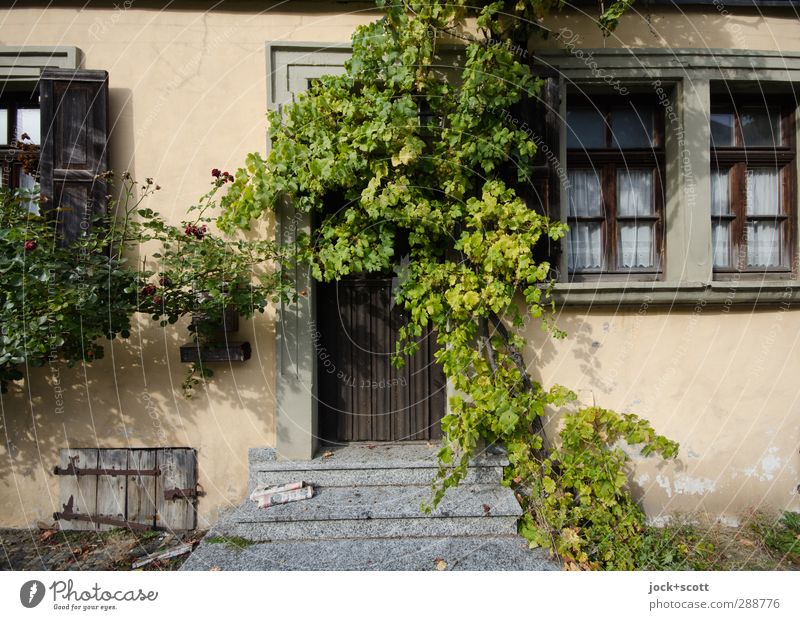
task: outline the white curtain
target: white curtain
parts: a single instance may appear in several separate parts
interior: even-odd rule
[[[780,213],[781,196],[780,187],[780,176],[778,170],[774,168],[749,168],[747,172],[747,215],[775,215]]]
[[[620,217],[650,216],[654,213],[652,186],[652,170],[617,170],[617,210]],[[654,266],[655,260],[654,226],[652,222],[639,223],[635,221],[631,222],[619,222],[619,266],[627,268],[649,268]]]
[[[0,144],[7,144],[8,128],[8,108],[0,108]],[[2,185],[2,181],[0,179],[0,186]]]
[[[730,267],[730,239],[729,222],[716,223],[715,221],[712,226],[713,267]]]
[[[594,170],[584,169],[570,170],[568,174],[569,188],[569,216],[574,217],[603,216],[601,187],[599,178]]]
[[[569,249],[568,260],[568,267],[570,271],[585,269],[600,269],[602,265],[602,231],[600,222],[579,222],[571,221],[566,241]],[[602,216],[603,212],[601,187],[599,178],[593,170],[578,170],[570,170],[568,174],[569,186],[569,217]]]
[[[774,267],[781,266],[780,248],[782,244],[780,224],[751,222],[747,224],[747,256],[748,266],[755,267]]]
[[[714,170],[711,176],[711,212],[712,216],[717,215],[726,215],[730,213],[729,186],[729,171]]]
[[[30,198],[24,201],[27,208],[30,213],[39,214],[38,200],[36,198],[39,191],[38,185],[35,181],[34,177],[20,170],[19,183],[19,189],[24,191]]]
[[[730,214],[730,194],[729,171],[717,171],[712,171],[711,180],[711,217]],[[712,235],[713,267],[730,267],[730,233],[728,221],[712,221]]]
[[[620,223],[619,230],[619,257],[620,267],[631,268],[649,268],[655,266],[653,225],[649,223],[645,224],[634,224]]]
[[[746,209],[748,215],[778,215],[781,211],[781,198],[780,175],[778,170],[774,168],[753,168],[747,170],[747,202]],[[757,267],[775,267],[781,265],[780,249],[782,244],[781,233],[781,223],[777,220],[771,222],[767,221],[749,222],[746,227],[747,241],[747,258],[748,266]]]
[[[32,144],[41,144],[40,117],[40,111],[38,108],[24,109],[17,109],[17,116],[16,139],[21,140],[23,134],[27,134]]]

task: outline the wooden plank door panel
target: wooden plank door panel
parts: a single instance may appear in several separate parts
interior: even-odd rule
[[[72,497],[72,508],[75,513],[90,515],[95,513],[97,502],[97,476],[75,476],[69,475],[67,476],[59,476],[59,512],[67,505]],[[93,469],[98,467],[98,449],[60,449],[60,468],[66,469],[72,460],[77,468]],[[62,521],[62,528],[74,530],[94,530],[95,526],[92,522],[79,520]]]
[[[127,476],[121,475],[99,475],[97,479],[97,502],[95,514],[99,516],[124,521],[126,513]],[[98,469],[114,469],[123,470],[127,468],[128,458],[128,449],[103,449],[98,451]],[[107,531],[119,527],[101,523],[96,525],[98,530]]]
[[[348,330],[345,326],[344,336],[352,341],[352,346],[354,350],[354,362],[352,367],[351,398],[352,406],[345,407],[342,411],[352,415],[354,420],[354,440],[372,440],[372,420],[371,395],[369,390],[364,388],[364,383],[369,380],[372,374],[372,336],[370,328],[371,301],[369,288],[365,286],[352,287],[351,293],[353,297],[351,310],[352,324]]]
[[[179,531],[195,529],[195,511],[193,501],[183,498],[166,499],[164,492],[173,489],[195,489],[197,482],[195,450],[174,448],[159,451],[157,457],[157,464],[161,472],[156,484],[156,526],[164,528],[170,531]]]
[[[156,504],[155,500],[156,486],[156,476],[132,475],[127,477],[127,520],[131,522],[145,524],[153,527],[155,523]],[[154,470],[157,465],[156,450],[137,450],[129,451],[128,458],[128,470]]]
[[[425,440],[442,436],[439,421],[444,413],[444,377],[440,367],[434,362],[435,336],[427,331],[420,340],[420,350],[401,368],[394,368],[391,362],[396,346],[398,330],[406,323],[401,310],[393,306],[391,280],[383,278],[365,279],[352,278],[317,288],[319,327],[317,351],[318,359],[320,427],[324,438],[348,441],[386,441]]]

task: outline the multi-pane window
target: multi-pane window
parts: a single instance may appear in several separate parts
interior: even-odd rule
[[[729,98],[712,100],[711,118],[711,204],[713,264],[716,277],[756,273],[791,274],[793,264],[794,210],[794,171],[795,149],[793,115],[790,106],[782,106],[778,98],[768,97],[754,100],[739,98],[732,103]]]
[[[35,181],[31,172],[36,168],[37,148],[41,141],[39,97],[28,93],[12,93],[3,95],[0,100],[0,186],[9,186],[13,188],[33,188]]]
[[[574,280],[606,274],[649,279],[658,277],[661,271],[663,248],[663,174],[664,165],[663,116],[659,107],[645,99],[635,97],[595,98],[569,97],[567,114],[568,219],[569,231],[567,238],[568,266],[570,278]]]

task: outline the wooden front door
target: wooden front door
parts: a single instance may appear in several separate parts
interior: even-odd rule
[[[405,320],[400,309],[392,306],[391,278],[352,278],[317,286],[317,331],[313,334],[317,367],[320,429],[323,439],[345,441],[393,441],[434,439],[441,437],[440,420],[444,414],[446,393],[445,380],[441,367],[434,362],[435,336],[428,332],[421,337],[419,350],[401,369],[391,365],[391,358],[396,346],[398,330]]]

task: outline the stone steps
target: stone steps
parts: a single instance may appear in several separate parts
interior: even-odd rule
[[[431,501],[432,492],[428,486],[409,485],[355,488],[339,487],[319,487],[312,499],[261,509],[253,502],[247,501],[214,528],[219,536],[239,536],[255,541],[348,538],[346,539],[415,536],[512,535],[516,533],[516,522],[522,512],[512,492],[497,485],[463,485],[450,490],[439,506],[428,515],[421,512],[422,503]]]
[[[376,539],[300,541],[261,543],[240,547],[223,543],[202,543],[183,565],[182,570],[248,570],[271,571],[306,570],[395,570],[414,571],[439,570],[560,570],[559,564],[549,559],[546,553],[540,550],[529,550],[525,541],[519,536],[504,536],[458,537],[441,537]]]
[[[427,444],[413,444],[406,446],[395,444],[361,444],[344,448],[338,447],[320,450],[322,455],[310,461],[293,462],[275,460],[273,451],[256,449],[250,451],[250,490],[257,487],[279,485],[289,481],[303,480],[315,486],[333,487],[338,486],[429,485],[434,479],[438,468],[436,460],[436,448]],[[502,481],[503,467],[509,463],[504,455],[484,454],[473,460],[463,484],[498,484]]]
[[[429,465],[407,466],[400,468],[384,468],[376,469],[354,468],[326,469],[283,469],[267,468],[257,465],[250,468],[249,490],[259,487],[283,485],[287,480],[297,481],[301,480],[320,487],[362,487],[392,485],[421,485],[430,486],[435,477],[437,469]],[[501,466],[471,467],[462,484],[499,484],[502,479],[503,471]]]
[[[278,460],[270,449],[250,450],[250,487],[278,485],[301,480],[313,485],[316,492],[311,499],[261,509],[249,499],[219,520],[183,567],[187,570],[206,570],[216,566],[228,570],[432,570],[438,569],[529,570],[558,567],[541,552],[528,551],[526,542],[516,534],[517,520],[523,514],[512,490],[500,485],[506,458],[503,453],[483,454],[472,460],[466,480],[448,492],[436,509],[426,514],[420,507],[433,499],[431,484],[437,469],[435,444],[358,444],[322,448],[315,459],[295,462]]]

